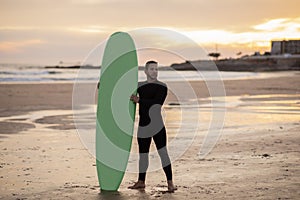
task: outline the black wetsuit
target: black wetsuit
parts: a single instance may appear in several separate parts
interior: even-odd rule
[[[172,180],[172,171],[170,159],[167,150],[166,146],[167,140],[166,131],[161,114],[161,107],[163,104],[167,95],[167,85],[159,81],[153,83],[149,83],[146,81],[144,82],[139,82],[139,86],[137,91],[139,95],[139,114],[140,118],[138,132],[138,141],[140,157],[139,164],[139,180],[145,180],[146,174],[147,169],[149,164],[149,150],[152,138],[153,138],[161,160],[164,171],[168,180]]]

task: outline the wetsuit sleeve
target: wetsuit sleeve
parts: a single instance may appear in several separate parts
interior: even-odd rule
[[[165,101],[167,94],[167,87],[165,86],[160,86],[157,91],[155,97],[156,98],[148,99],[140,98],[139,101],[140,104],[147,106],[151,106],[155,104],[158,104],[163,105],[164,101]]]

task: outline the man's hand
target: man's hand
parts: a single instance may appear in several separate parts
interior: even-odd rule
[[[140,102],[139,101],[139,97],[135,95],[131,95],[130,100],[136,103]]]

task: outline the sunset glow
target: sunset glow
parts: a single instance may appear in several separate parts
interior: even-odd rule
[[[142,4],[135,0],[131,0],[126,3],[118,0],[110,1],[91,0],[87,1],[67,0],[62,1],[58,4],[53,1],[47,0],[39,2],[32,0],[26,1],[10,0],[0,0],[1,4],[0,13],[0,58],[2,62],[22,62],[55,63],[61,60],[82,60],[92,48],[104,40],[112,33],[116,31],[128,31],[145,27],[156,27],[169,29],[180,33],[188,37],[209,51],[215,51],[217,47],[223,57],[235,57],[236,53],[250,54],[256,51],[269,51],[271,40],[300,39],[300,19],[296,1],[290,0],[284,2],[278,1],[244,1],[240,6],[239,11],[235,10],[237,2],[233,0],[218,2],[222,9],[209,1],[197,1],[189,0],[185,2],[174,0],[167,3],[156,1]],[[36,57],[36,51],[46,51],[42,56]]]

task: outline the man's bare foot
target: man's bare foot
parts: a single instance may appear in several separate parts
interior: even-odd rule
[[[145,187],[145,182],[140,180],[138,180],[133,186],[129,186],[128,189],[144,189]]]
[[[176,190],[178,189],[174,186],[174,184],[172,180],[169,180],[167,181],[168,185],[168,191],[166,191],[172,193]]]

